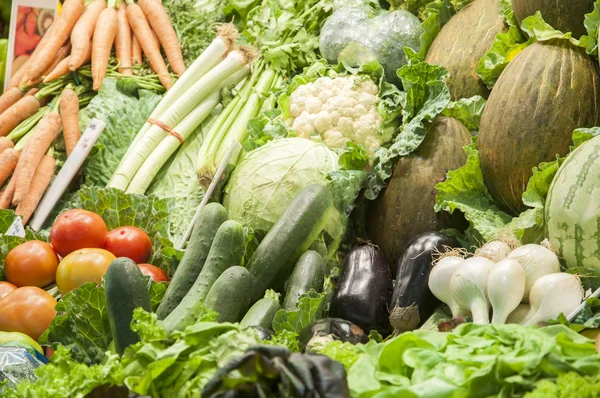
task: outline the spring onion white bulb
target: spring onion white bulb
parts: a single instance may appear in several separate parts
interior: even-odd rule
[[[527,303],[529,299],[531,289],[535,282],[542,276],[560,272],[560,266],[559,259],[553,251],[541,245],[535,244],[528,244],[518,248],[511,252],[507,258],[517,260],[521,265],[525,271],[526,275],[525,293],[522,302]]]
[[[452,276],[464,261],[463,257],[456,255],[451,255],[440,258],[434,266],[431,271],[428,282],[429,289],[438,299],[449,306],[453,317],[457,317],[464,315],[459,306],[453,298],[450,285]]]
[[[529,300],[531,308],[529,312],[521,324],[525,326],[534,325],[540,322],[545,322],[551,319],[555,319],[562,313],[567,315],[573,311],[582,301],[584,297],[584,292],[578,276],[566,273],[555,273],[540,277],[534,284],[531,290]]]
[[[493,312],[492,321],[493,324],[504,324],[511,313],[519,304],[522,300],[524,293],[526,276],[522,266],[516,260],[510,259],[504,259],[495,264],[492,268],[489,275],[487,283],[487,288],[488,298],[491,304]]]
[[[475,256],[480,257],[484,257],[494,262],[498,262],[504,259],[508,256],[511,251],[510,246],[506,242],[499,240],[495,240],[486,243],[480,248],[475,251]]]
[[[520,324],[525,318],[526,317],[530,310],[530,306],[531,305],[522,303],[517,306],[517,307],[508,317],[506,321],[507,324]]]
[[[489,323],[489,314],[490,304],[487,298],[487,282],[489,274],[495,262],[483,257],[473,257],[465,260],[462,264],[455,272],[451,280],[451,290],[453,298],[462,310],[471,312],[474,323],[481,324],[485,324]]]

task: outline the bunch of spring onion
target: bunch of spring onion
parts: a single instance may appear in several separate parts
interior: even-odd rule
[[[216,38],[167,93],[154,110],[131,144],[109,183],[109,187],[116,188],[131,193],[143,194],[168,159],[178,148],[210,114],[213,109],[221,102],[221,89],[241,84],[250,72],[250,65],[257,53],[253,48],[244,46],[234,49],[234,42],[238,37],[238,32],[231,23],[218,26]]]

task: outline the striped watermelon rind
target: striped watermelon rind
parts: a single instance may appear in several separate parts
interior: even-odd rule
[[[600,136],[590,140],[575,150],[564,162],[559,169],[552,183],[547,197],[545,209],[545,219],[549,241],[555,249],[568,268],[579,267],[585,267],[600,270]]]

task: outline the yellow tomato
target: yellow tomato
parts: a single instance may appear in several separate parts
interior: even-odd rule
[[[100,285],[102,277],[106,272],[110,263],[116,258],[113,254],[103,249],[91,248],[93,249],[81,249],[73,252],[62,259],[58,267],[56,277],[56,282],[59,290],[63,295],[70,291],[87,282],[95,282]]]

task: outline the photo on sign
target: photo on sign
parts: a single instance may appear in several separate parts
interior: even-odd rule
[[[18,6],[13,56],[12,69],[11,76],[15,74],[20,68],[29,58],[54,20],[54,10],[49,8],[39,8],[23,6]]]

